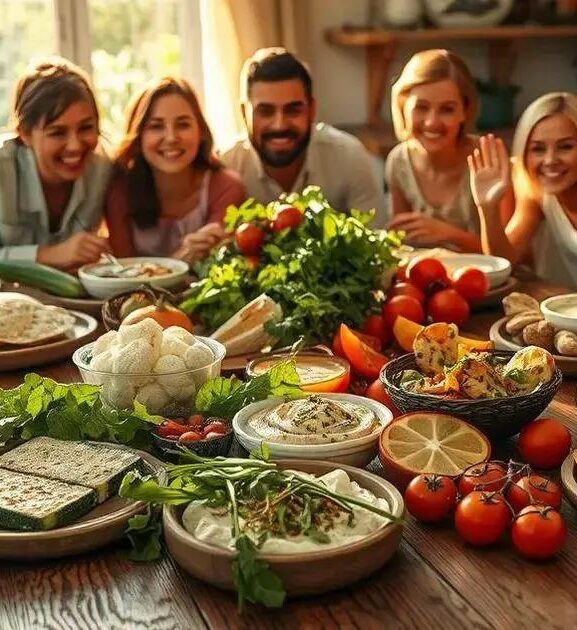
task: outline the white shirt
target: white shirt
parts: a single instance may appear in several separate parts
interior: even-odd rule
[[[111,163],[105,155],[93,153],[82,176],[74,182],[73,189],[59,228],[57,232],[50,232],[48,211],[33,150],[11,139],[4,142],[0,147],[0,259],[9,260],[36,260],[38,245],[50,244],[62,242],[77,232],[95,228],[103,217],[104,198],[111,172]]]
[[[309,185],[318,185],[331,206],[338,211],[345,212],[353,208],[364,211],[375,209],[376,213],[370,227],[383,228],[387,222],[384,183],[378,175],[375,161],[359,140],[350,134],[323,123],[316,123],[312,128],[310,144],[307,149],[305,161],[290,192],[301,192]],[[277,182],[265,173],[261,160],[248,138],[243,138],[220,156],[226,166],[239,172],[248,194],[259,202],[266,204],[278,198],[281,193],[285,192]]]

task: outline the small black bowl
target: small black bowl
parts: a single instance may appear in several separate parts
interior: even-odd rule
[[[190,451],[202,457],[210,457],[227,456],[232,444],[234,434],[232,429],[224,435],[186,444],[183,452]],[[155,449],[162,460],[177,463],[179,458],[177,453],[181,450],[181,446],[177,440],[165,438],[152,431],[153,442]]]
[[[414,352],[397,358],[386,364],[380,374],[380,379],[395,405],[404,413],[419,411],[444,413],[458,417],[468,422],[476,427],[492,440],[503,439],[516,434],[526,425],[544,411],[561,385],[562,379],[561,371],[556,368],[551,380],[529,393],[497,398],[475,400],[446,398],[436,395],[411,392],[401,387],[400,382],[404,370],[417,369]],[[511,351],[492,351],[493,355],[504,361],[508,360],[516,353]]]

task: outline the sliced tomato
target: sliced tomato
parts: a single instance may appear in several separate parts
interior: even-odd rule
[[[373,335],[366,334],[352,329],[348,329],[356,336],[367,345],[377,352],[380,352],[382,348],[382,341]],[[332,342],[332,349],[334,354],[343,358],[347,358],[342,346],[339,331],[337,329]]]
[[[186,432],[190,431],[190,427],[186,424],[178,422],[174,420],[169,420],[164,421],[161,425],[157,427],[157,431],[160,435],[165,436],[170,434],[173,435],[181,435]]]
[[[378,377],[381,369],[388,361],[388,358],[374,349],[362,340],[348,327],[344,324],[341,324],[339,331],[340,342],[345,356],[351,364],[354,371],[361,375],[374,380]]]

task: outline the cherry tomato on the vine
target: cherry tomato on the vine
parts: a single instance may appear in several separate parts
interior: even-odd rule
[[[511,514],[509,509],[500,493],[473,491],[464,498],[457,506],[455,513],[455,524],[458,534],[467,542],[476,546],[486,546],[496,543],[501,537],[507,528],[511,520]]]
[[[459,492],[462,497],[477,489],[487,492],[500,491],[507,481],[507,472],[505,468],[499,464],[491,462],[483,462],[474,465],[465,470],[460,479],[458,485]]]
[[[514,520],[511,530],[511,538],[514,546],[521,555],[531,559],[544,559],[552,557],[561,549],[566,538],[567,530],[565,523],[559,512],[550,507],[536,506],[528,506],[523,509]]]
[[[507,499],[516,513],[520,512],[523,508],[533,503],[547,505],[559,510],[562,499],[562,491],[558,484],[540,475],[529,475],[521,478],[514,484],[511,485],[507,492]]]
[[[240,252],[248,256],[249,255],[253,256],[259,254],[261,249],[264,238],[264,232],[260,227],[252,223],[243,223],[235,230],[235,242]]]

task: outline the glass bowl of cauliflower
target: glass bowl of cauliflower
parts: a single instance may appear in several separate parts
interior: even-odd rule
[[[174,326],[164,329],[153,319],[147,318],[135,324],[121,325],[118,331],[113,330],[106,333],[94,342],[81,347],[72,356],[84,382],[102,385],[101,397],[104,403],[116,409],[132,408],[134,400],[143,404],[150,413],[171,417],[191,413],[194,409],[195,394],[204,382],[220,375],[221,364],[227,350],[221,343],[209,338],[197,336],[178,326]]]

